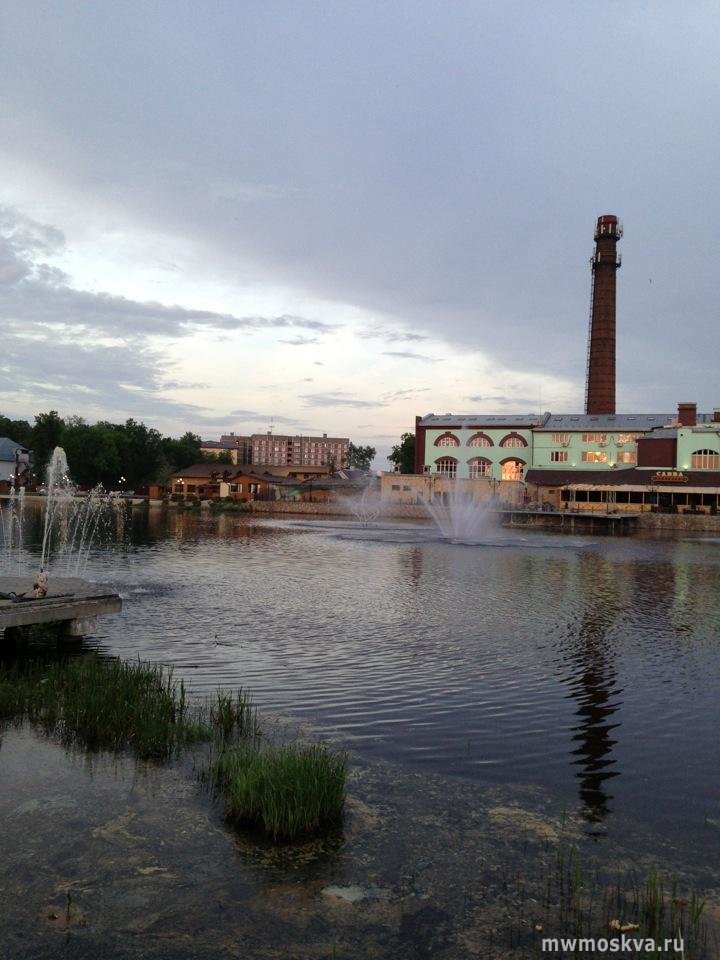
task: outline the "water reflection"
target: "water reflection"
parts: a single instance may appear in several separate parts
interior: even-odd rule
[[[705,817],[715,818],[720,754],[716,717],[720,664],[717,615],[720,547],[632,539],[594,543],[566,537],[518,536],[515,546],[462,547],[423,538],[419,528],[358,531],[331,522],[300,525],[229,514],[217,518],[190,511],[147,511],[134,516],[133,544],[100,549],[91,560],[92,575],[123,593],[123,617],[102,619],[96,643],[105,652],[166,662],[198,693],[241,684],[253,690],[259,709],[287,715],[347,740],[362,755],[396,759],[412,767],[501,784],[543,784],[567,809],[579,806],[591,830],[607,829],[629,815],[671,824],[695,800],[682,831],[702,841]],[[647,783],[657,785],[652,811],[647,810]]]

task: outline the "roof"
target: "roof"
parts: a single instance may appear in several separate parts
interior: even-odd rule
[[[431,428],[453,427],[458,428],[473,428],[492,427],[499,428],[522,427],[530,428],[543,422],[549,414],[507,415],[482,415],[478,414],[468,415],[456,415],[449,413],[442,415],[428,414],[420,419],[419,425]]]
[[[636,486],[651,486],[655,489],[670,488],[675,485],[671,482],[653,482],[653,478],[656,474],[666,472],[663,467],[641,468],[632,467],[624,469],[611,469],[606,471],[570,470],[548,468],[528,470],[525,476],[525,482],[545,486],[564,486],[575,484],[592,487],[629,485]],[[676,485],[686,487],[720,487],[720,471],[703,471],[683,470],[678,472],[688,480]]]
[[[27,448],[26,448],[7,437],[0,437],[0,461],[11,461],[14,463],[16,451],[19,450],[27,452]]]
[[[264,433],[255,433],[250,436],[251,441],[266,440],[270,440],[285,441],[289,440],[298,441],[302,440],[314,442],[337,442],[349,444],[349,438],[345,437],[336,437],[323,434],[322,436],[301,434],[280,434],[269,431]]]
[[[233,450],[238,448],[238,446],[235,442],[225,441],[202,440],[200,444],[200,449],[210,449]]]
[[[172,474],[172,479],[197,478],[209,478],[213,475],[222,475],[224,471],[232,472],[235,468],[230,464],[224,464],[216,462],[195,464],[184,468]]]
[[[512,415],[508,414],[497,415],[467,414],[457,415],[450,413],[441,415],[429,414],[421,418],[418,425],[428,428],[454,428],[458,429],[489,428],[531,428],[536,432],[608,431],[645,432],[670,425],[677,426],[677,413],[640,413],[591,415],[570,413],[566,414],[552,414],[547,412],[543,414]],[[697,413],[697,426],[711,426],[715,423],[713,414]]]
[[[259,468],[254,467],[219,463],[212,461],[205,463],[195,464],[184,468],[172,474],[171,479],[176,480],[192,479],[221,480],[228,482],[235,482],[236,478],[244,477],[254,480],[281,485],[291,483],[297,485],[298,481],[288,477],[276,476],[268,471],[263,471]]]
[[[659,414],[601,414],[597,415],[579,414],[549,414],[542,425],[535,429],[540,432],[550,431],[555,432],[563,431],[616,430],[639,432],[643,432],[675,422],[678,414]]]

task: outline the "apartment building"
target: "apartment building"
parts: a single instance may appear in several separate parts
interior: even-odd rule
[[[281,435],[268,432],[264,434],[254,434],[250,437],[252,444],[252,463],[279,466],[287,465],[309,467],[325,467],[339,469],[346,464],[349,450],[349,438],[328,437],[327,433],[321,436]]]

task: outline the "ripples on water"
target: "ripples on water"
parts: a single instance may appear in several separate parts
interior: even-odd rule
[[[428,528],[381,525],[367,530],[343,523],[297,523],[222,516],[216,519],[151,512],[148,519],[136,516],[133,544],[100,550],[91,560],[88,577],[110,582],[125,597],[123,615],[101,621],[98,642],[108,652],[169,662],[198,694],[238,684],[252,689],[260,708],[311,721],[365,754],[395,758],[414,766],[495,783],[541,783],[567,808],[579,807],[593,832],[634,820],[650,821],[664,834],[682,829],[683,843],[720,849],[720,829],[707,829],[718,816],[720,652],[720,545],[711,541],[626,539],[593,541],[542,534],[516,536],[503,532],[501,544],[470,547],[442,542]]]

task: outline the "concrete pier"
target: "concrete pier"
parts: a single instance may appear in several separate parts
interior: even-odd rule
[[[496,511],[502,525],[510,527],[527,527],[576,534],[593,534],[626,535],[635,531],[638,526],[638,515],[627,513],[606,513],[586,511],[581,512],[563,511],[533,511],[518,509]]]
[[[95,618],[100,615],[119,612],[123,603],[117,594],[108,592],[102,587],[77,578],[60,578],[50,575],[48,595],[41,599],[33,598],[32,577],[0,577],[0,639],[13,628],[31,625],[55,623],[63,624],[65,634],[70,637],[80,637],[92,633],[95,628]],[[12,593],[25,596],[16,602],[6,596]]]

